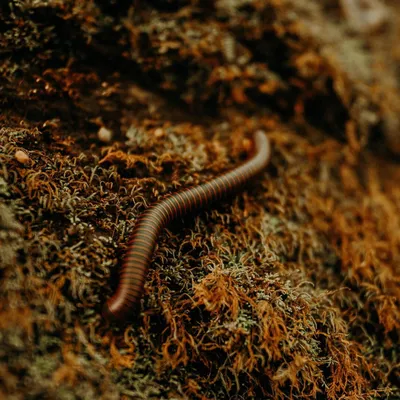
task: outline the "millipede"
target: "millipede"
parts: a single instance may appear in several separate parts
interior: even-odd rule
[[[129,240],[126,252],[122,263],[120,280],[114,295],[107,300],[103,308],[103,315],[107,321],[123,321],[132,317],[134,308],[140,300],[147,271],[152,259],[157,240],[163,228],[174,219],[180,217],[197,209],[208,206],[213,202],[220,200],[243,186],[250,179],[262,171],[269,162],[271,151],[269,139],[263,131],[259,130],[254,133],[253,154],[246,162],[232,170],[205,183],[167,195],[162,199],[155,203],[140,215]]]

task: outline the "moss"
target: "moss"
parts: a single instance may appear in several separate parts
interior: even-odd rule
[[[368,399],[400,397],[397,343],[400,329],[399,256],[400,207],[399,167],[389,154],[396,153],[397,95],[395,89],[397,43],[391,37],[399,10],[392,3],[393,15],[384,32],[370,36],[350,31],[339,2],[274,1],[218,2],[160,1],[149,4],[124,2],[37,1],[14,1],[3,7],[0,19],[1,74],[0,181],[0,396],[12,399],[35,398],[85,399],[164,399],[289,398]],[[165,194],[206,181],[242,161],[249,149],[247,139],[255,129],[265,129],[274,147],[270,166],[239,195],[175,222],[161,233],[136,320],[124,326],[108,326],[100,315],[101,307],[117,286],[119,263],[138,215]],[[102,126],[114,134],[107,144],[97,135]],[[375,56],[385,60],[379,69],[372,62]],[[389,49],[381,44],[388,40],[394,45]]]

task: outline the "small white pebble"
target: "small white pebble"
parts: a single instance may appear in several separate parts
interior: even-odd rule
[[[21,150],[17,150],[15,153],[15,157],[18,162],[25,165],[26,163],[27,165],[30,161],[30,158],[28,154],[25,152]]]
[[[110,142],[113,136],[112,131],[104,127],[101,127],[98,132],[98,139],[103,142],[106,143]]]
[[[157,128],[156,130],[155,128],[154,135],[157,138],[161,138],[164,134],[164,130],[161,128]]]

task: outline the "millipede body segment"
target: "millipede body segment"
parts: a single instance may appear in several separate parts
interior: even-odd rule
[[[254,135],[254,154],[244,164],[216,178],[197,186],[179,191],[167,196],[150,207],[139,217],[129,241],[127,251],[123,260],[120,281],[115,294],[104,304],[103,315],[107,320],[117,320],[121,321],[133,316],[133,309],[141,297],[148,267],[151,262],[157,239],[162,230],[171,220],[208,205],[227,196],[241,187],[251,178],[263,170],[269,161],[271,151],[269,141],[264,131],[256,131]]]

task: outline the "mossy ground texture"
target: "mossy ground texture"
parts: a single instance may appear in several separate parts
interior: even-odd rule
[[[400,394],[400,168],[397,157],[400,151],[398,77],[400,48],[396,39],[400,12],[395,1],[387,1],[387,21],[374,32],[356,31],[343,13],[343,1],[237,0],[205,1],[175,0],[142,1],[14,0],[0,5],[0,102],[0,399],[358,399],[399,398]],[[133,321],[123,326],[108,325],[101,317],[101,306],[116,288],[121,258],[138,215],[162,196],[213,178],[244,161],[255,129],[263,129],[271,141],[274,151],[268,168],[236,196],[173,223],[161,235],[148,275],[140,308]]]

